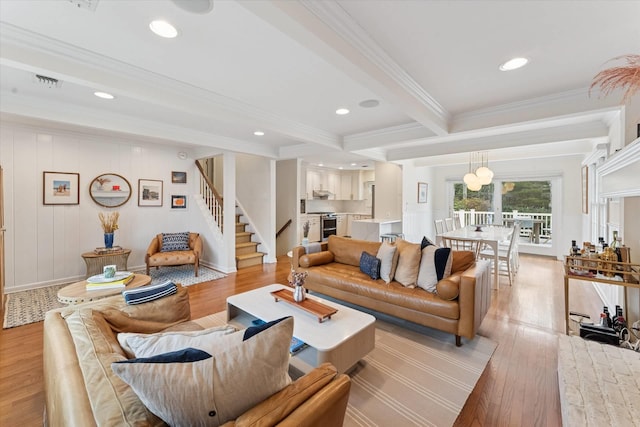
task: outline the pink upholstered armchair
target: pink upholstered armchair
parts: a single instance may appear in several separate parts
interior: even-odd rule
[[[194,272],[196,277],[198,276],[199,260],[202,253],[202,240],[198,233],[188,233],[188,242],[185,235],[183,242],[176,242],[176,238],[187,233],[161,233],[154,237],[148,247],[145,258],[146,266],[146,274],[148,275],[151,267],[170,266],[190,264],[194,264]]]

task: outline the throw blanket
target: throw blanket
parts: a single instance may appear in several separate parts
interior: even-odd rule
[[[313,243],[309,243],[309,244],[305,246],[305,253],[308,254],[316,253],[321,251],[321,245],[319,242],[315,242]]]

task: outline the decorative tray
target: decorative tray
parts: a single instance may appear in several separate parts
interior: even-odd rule
[[[293,292],[286,289],[281,289],[270,293],[274,296],[276,303],[280,300],[300,308],[305,311],[315,315],[320,323],[327,319],[330,319],[332,315],[336,313],[338,310],[321,303],[312,299],[308,298],[300,302],[296,302],[293,297]]]
[[[85,280],[89,283],[108,283],[126,279],[128,277],[134,273],[125,271],[116,272],[115,276],[110,278],[104,278],[104,274],[100,274],[89,277],[89,278]]]

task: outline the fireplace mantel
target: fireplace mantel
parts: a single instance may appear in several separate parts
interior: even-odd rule
[[[597,171],[598,178],[600,179],[599,193],[599,197],[610,198],[618,198],[640,196],[640,137],[620,150],[611,155],[605,162],[598,166]]]

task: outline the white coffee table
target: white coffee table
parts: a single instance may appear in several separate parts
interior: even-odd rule
[[[267,322],[287,316],[294,316],[294,336],[305,342],[309,346],[291,356],[291,363],[295,368],[305,373],[324,362],[331,362],[340,373],[346,372],[375,347],[375,318],[370,315],[315,296],[308,297],[339,310],[328,319],[320,323],[316,316],[284,301],[276,302],[270,292],[290,288],[284,285],[273,284],[257,289],[232,296],[227,298],[227,322],[243,327],[252,326],[252,321],[258,318]]]

